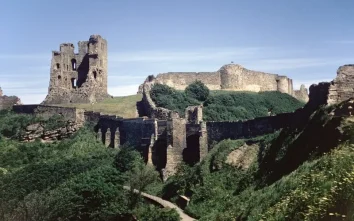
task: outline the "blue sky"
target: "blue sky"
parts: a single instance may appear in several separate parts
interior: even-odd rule
[[[286,75],[293,79],[296,88],[303,83],[308,86],[313,83],[332,80],[336,75],[338,67],[345,64],[354,63],[354,31],[353,27],[354,15],[354,1],[350,0],[246,0],[135,0],[74,0],[27,0],[8,0],[1,3],[0,12],[1,43],[0,58],[0,85],[6,95],[18,95],[24,103],[39,103],[45,98],[49,81],[51,50],[58,50],[60,42],[72,42],[76,46],[78,41],[87,40],[91,34],[99,34],[108,40],[108,90],[110,94],[118,96],[136,93],[139,84],[143,82],[147,75],[175,71],[216,71],[223,65],[232,61],[250,69]]]

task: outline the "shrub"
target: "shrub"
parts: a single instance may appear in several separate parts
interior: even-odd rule
[[[159,84],[155,84],[152,88],[150,92],[151,97],[152,99],[158,107],[161,107],[176,111],[178,112],[180,116],[184,116],[186,107],[190,106],[199,105],[200,103],[199,101],[191,97],[188,97],[184,92],[178,91],[166,85]]]
[[[135,212],[137,216],[138,220],[151,221],[177,221],[181,220],[179,215],[175,209],[165,208],[163,208],[161,209],[151,205],[149,206],[142,207],[136,210]]]
[[[61,115],[52,115],[48,120],[44,121],[44,129],[47,130],[52,130],[60,128],[66,126],[67,121],[63,118],[65,117]]]
[[[189,106],[199,105],[202,101],[204,106],[203,113],[203,119],[206,121],[234,121],[252,119],[257,117],[261,117],[294,111],[304,105],[302,102],[287,94],[275,91],[261,92],[260,93],[250,92],[220,91],[211,91],[209,95],[209,90],[201,81],[197,81],[188,86],[184,92],[176,90],[166,85],[156,84],[153,87],[150,93],[153,100],[159,108],[161,107],[176,111],[182,116],[184,116],[185,108]]]

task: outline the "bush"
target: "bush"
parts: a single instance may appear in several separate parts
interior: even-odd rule
[[[44,130],[52,130],[60,128],[66,126],[67,121],[63,118],[65,117],[61,115],[53,115],[46,121],[44,121]]]
[[[137,216],[138,220],[151,221],[177,221],[181,220],[179,215],[175,209],[165,208],[163,208],[161,209],[151,205],[149,206],[142,207],[135,211],[135,212]]]
[[[200,81],[195,81],[195,82],[189,85],[185,90],[185,94],[189,97],[193,98],[199,101],[204,101],[208,98],[209,94],[209,89]]]
[[[199,105],[200,101],[186,95],[184,92],[178,91],[166,85],[159,84],[155,84],[152,88],[150,92],[151,97],[152,99],[158,107],[161,107],[176,111],[178,112],[180,116],[184,116],[186,107],[191,106]]]
[[[0,134],[1,134],[6,137],[14,138],[18,138],[24,131],[26,127],[30,124],[40,122],[41,119],[37,118],[32,115],[22,114],[16,114],[12,112],[7,110],[2,110],[4,111],[0,111]]]

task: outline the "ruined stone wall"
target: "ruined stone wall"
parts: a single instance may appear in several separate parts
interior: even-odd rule
[[[3,95],[3,92],[0,86],[0,110],[9,109],[10,109],[15,105],[19,105],[21,104],[21,100],[16,96],[9,96]]]
[[[15,105],[20,105],[21,103],[20,99],[18,97],[14,96],[0,96],[0,110],[6,109],[10,109]]]
[[[307,106],[310,106],[314,108],[318,107],[322,105],[327,105],[328,103],[329,89],[331,85],[331,83],[329,82],[322,82],[320,83],[311,85],[309,91],[310,89],[309,99],[309,103],[308,101]]]
[[[156,83],[164,84],[177,89],[178,90],[183,90],[190,84],[196,81],[197,80],[201,81],[211,90],[221,90],[220,86],[221,84],[220,80],[220,76],[218,72],[168,72],[170,73],[161,74],[157,75],[156,79]]]
[[[79,48],[77,53],[74,52],[74,45],[70,43],[64,43],[60,45],[60,51],[53,51],[52,56],[48,94],[42,104],[84,103],[95,102],[105,98],[108,96],[107,91],[107,41],[98,35],[91,35],[89,41],[80,41],[78,44]]]
[[[177,167],[179,163],[183,162],[183,150],[187,147],[186,140],[186,120],[181,118],[177,119],[175,118],[168,122],[168,127],[167,129],[169,138],[167,144],[167,160],[165,176],[167,176],[167,177],[171,175],[176,171],[176,167]]]
[[[139,116],[146,116],[150,118],[154,118],[162,120],[165,120],[173,118],[178,118],[179,116],[177,112],[164,108],[158,107],[156,105],[152,99],[150,95],[150,91],[152,87],[156,82],[154,81],[150,81],[152,82],[147,82],[142,85],[143,95],[142,101],[140,102],[139,107]]]
[[[232,64],[222,66],[217,72],[170,72],[156,75],[156,78],[150,77],[143,83],[145,84],[152,82],[164,84],[179,90],[183,90],[190,84],[197,80],[202,82],[211,90],[248,91],[258,92],[261,91],[279,91],[293,96],[306,102],[308,100],[308,96],[305,92],[305,90],[301,90],[296,97],[295,95],[292,79],[281,75],[249,70],[239,65]],[[142,94],[143,85],[141,85],[138,92]]]
[[[13,110],[15,113],[24,114],[33,114],[33,115],[47,119],[55,115],[61,115],[63,116],[65,120],[69,121],[74,122],[81,125],[85,122],[84,110],[75,108],[65,107],[50,106],[42,105],[15,105],[17,106],[13,106]]]
[[[289,93],[288,81],[286,77],[281,77],[277,75],[261,72],[254,71],[246,69],[239,65],[225,65],[217,72],[220,72],[221,81],[222,85],[221,88],[225,90],[246,91],[252,91],[256,92],[263,91],[274,91],[278,90],[284,93]],[[277,82],[279,77],[279,83]],[[291,90],[290,94],[293,92]]]
[[[67,121],[65,126],[58,128],[50,130],[45,130],[43,125],[40,123],[32,124],[27,126],[23,134],[19,139],[20,141],[25,142],[30,142],[35,140],[36,139],[41,139],[42,141],[49,142],[59,140],[70,137],[73,134],[82,126],[71,121]]]
[[[332,81],[329,89],[328,100],[328,104],[333,104],[341,102],[350,98],[354,97],[354,65],[344,65],[340,67],[339,67],[337,71],[337,77]]]
[[[306,123],[307,119],[319,106],[311,106],[307,104],[304,108],[299,109],[292,113],[286,113],[273,116],[256,118],[251,120],[244,121],[230,122],[206,122],[206,126],[209,146],[214,141],[218,142],[227,139],[234,139],[249,138],[271,133],[283,128],[293,127],[297,127]]]
[[[303,85],[301,85],[300,90],[294,90],[294,94],[295,98],[297,98],[299,100],[306,102],[308,102],[309,98],[309,96],[307,88]]]
[[[101,115],[98,122],[97,127],[101,133],[104,138],[108,128],[111,134],[111,141],[115,140],[114,139],[114,134],[119,134],[119,145],[128,144],[135,147],[140,148],[141,144],[145,143],[145,139],[150,140],[146,142],[150,142],[151,136],[153,134],[155,134],[155,127],[154,120],[145,118],[141,118],[125,119],[119,117],[106,115]]]

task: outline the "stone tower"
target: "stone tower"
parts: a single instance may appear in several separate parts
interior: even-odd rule
[[[99,35],[91,35],[89,41],[78,41],[78,53],[74,53],[74,45],[71,43],[64,43],[60,45],[60,51],[53,51],[52,56],[50,72],[50,81],[47,98],[41,103],[46,104],[82,103],[90,103],[102,100],[108,96],[107,89],[107,41]]]

